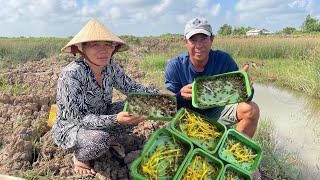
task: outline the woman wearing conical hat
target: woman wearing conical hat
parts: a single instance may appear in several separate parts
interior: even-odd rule
[[[57,116],[52,131],[54,142],[63,148],[73,150],[75,171],[80,174],[95,174],[93,167],[92,161],[103,155],[110,149],[117,158],[123,158],[125,155],[123,147],[119,144],[117,140],[129,125],[136,125],[146,119],[140,116],[134,117],[126,112],[120,112],[123,108],[123,102],[112,103],[112,88],[115,88],[126,95],[131,92],[140,92],[157,93],[158,89],[148,88],[138,84],[127,76],[117,63],[112,59],[112,55],[117,52],[128,50],[128,45],[96,20],[92,18],[74,37],[61,51],[74,54],[78,53],[82,56],[65,67],[59,76],[57,88]]]

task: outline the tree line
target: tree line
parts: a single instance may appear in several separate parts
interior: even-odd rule
[[[311,15],[307,15],[305,19],[302,24],[300,29],[296,29],[295,27],[286,27],[284,28],[280,31],[275,34],[294,34],[305,33],[320,32],[320,20],[319,20],[315,18],[311,17]],[[234,35],[246,35],[246,32],[252,29],[254,29],[253,28],[249,26],[247,27],[238,27],[232,28],[232,26],[228,24],[224,24],[224,25],[220,27],[217,33],[217,34],[221,36]]]

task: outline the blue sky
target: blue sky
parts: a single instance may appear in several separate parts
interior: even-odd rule
[[[311,16],[320,20],[320,0],[219,0],[128,0],[38,0],[34,1],[28,0],[0,0],[0,37],[13,37],[26,36],[41,37],[45,36],[52,37],[65,37],[75,35],[90,18],[94,17],[100,21],[107,27],[116,34],[121,35],[127,34],[131,35],[140,36],[158,35],[168,33],[177,33],[182,34],[184,29],[184,24],[190,19],[196,16],[205,16],[212,25],[215,32],[224,24],[226,23],[234,27],[249,26],[256,28],[264,28],[273,32],[278,31],[286,27],[292,27],[299,28],[307,15],[311,13]]]

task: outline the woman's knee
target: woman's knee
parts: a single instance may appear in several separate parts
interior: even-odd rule
[[[108,142],[110,138],[110,134],[107,132],[100,130],[82,130],[84,131],[79,131],[78,138],[78,143],[80,147],[100,146],[107,146],[107,142]]]
[[[99,158],[102,155],[107,151],[109,146],[108,144],[110,137],[110,135],[106,132],[99,130],[83,130],[78,137],[78,146],[76,147],[74,152],[77,159],[81,161],[87,161]]]

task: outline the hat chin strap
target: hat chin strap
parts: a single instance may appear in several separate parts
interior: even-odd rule
[[[93,62],[88,58],[86,54],[85,54],[81,51],[80,51],[76,45],[72,45],[71,48],[71,52],[75,57],[77,52],[78,53],[92,64],[94,64],[96,66],[101,66]],[[110,58],[110,60],[112,56],[120,49],[121,45],[117,45],[115,48],[115,49],[112,53]]]

